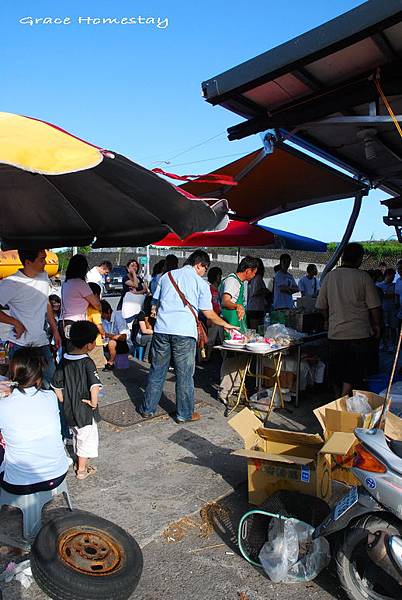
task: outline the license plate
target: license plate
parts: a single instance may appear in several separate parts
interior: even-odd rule
[[[353,487],[348,494],[345,495],[336,505],[333,510],[333,520],[335,521],[342,517],[348,510],[358,502],[358,491],[357,487]]]

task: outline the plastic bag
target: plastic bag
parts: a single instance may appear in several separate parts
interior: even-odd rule
[[[330,547],[326,538],[310,539],[315,528],[297,519],[285,519],[273,518],[269,524],[267,541],[262,548],[259,555],[259,559],[265,571],[272,581],[276,583],[281,582],[288,583],[292,582],[309,581],[315,578],[330,562]]]
[[[347,409],[349,412],[360,413],[364,415],[371,413],[373,409],[372,408],[369,403],[366,394],[357,393],[351,397],[347,398],[346,403]]]
[[[19,563],[11,562],[6,566],[5,570],[1,573],[0,578],[3,581],[7,583],[11,581],[15,578],[15,580],[19,581],[24,588],[28,589],[33,582],[33,578],[31,570],[30,561],[26,560]]]

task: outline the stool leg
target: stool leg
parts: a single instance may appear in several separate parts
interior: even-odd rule
[[[42,504],[39,502],[33,502],[27,503],[25,507],[20,507],[23,513],[23,535],[26,540],[32,540],[36,535],[41,527],[42,521]]]
[[[65,499],[69,509],[71,512],[73,509],[73,508],[70,497],[68,491],[63,491],[63,495]]]

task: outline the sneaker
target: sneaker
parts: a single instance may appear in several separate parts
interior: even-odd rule
[[[74,463],[73,459],[68,455],[66,456],[69,467],[73,465]]]
[[[198,421],[202,418],[201,417],[200,413],[196,412],[194,412],[191,418],[186,420],[181,419],[176,416],[175,420],[176,422],[176,423],[180,424],[188,422],[193,422]]]
[[[143,412],[139,411],[139,413],[143,419],[152,418],[155,414],[156,413],[150,412]]]
[[[114,369],[114,365],[112,364],[107,363],[103,369],[103,372],[112,371]]]

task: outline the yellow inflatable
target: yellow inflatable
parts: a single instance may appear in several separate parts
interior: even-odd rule
[[[13,274],[23,267],[20,261],[16,250],[8,251],[0,252],[0,279],[2,279]],[[46,261],[46,265],[45,269],[50,277],[55,276],[58,272],[59,267],[58,258],[56,254],[50,251],[47,251]]]

